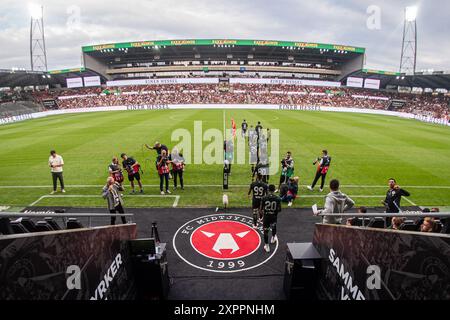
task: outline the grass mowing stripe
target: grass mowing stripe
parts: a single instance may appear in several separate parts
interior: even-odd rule
[[[312,162],[323,148],[328,148],[333,159],[327,181],[338,177],[344,191],[351,195],[384,195],[388,178],[395,177],[401,186],[413,191],[411,200],[421,205],[434,206],[448,206],[450,197],[450,169],[439,163],[446,163],[450,158],[450,136],[447,128],[428,125],[420,122],[381,116],[303,111],[259,110],[226,110],[225,125],[233,117],[238,125],[244,118],[252,126],[259,120],[265,128],[280,129],[280,155],[289,150],[293,152],[295,163],[295,175],[300,176],[302,186],[312,181],[315,171]],[[47,165],[48,151],[55,147],[65,158],[65,177],[70,192],[84,194],[94,188],[103,186],[107,175],[107,168],[112,156],[124,151],[133,155],[145,163],[143,179],[147,193],[158,193],[159,178],[154,168],[156,153],[149,151],[142,155],[142,144],[159,140],[171,148],[178,142],[171,142],[171,135],[174,129],[185,128],[193,135],[194,121],[203,121],[203,133],[211,127],[223,131],[223,110],[185,110],[124,111],[55,116],[0,127],[1,167],[0,203],[15,206],[26,205],[42,195],[51,180]],[[212,206],[222,201],[222,163],[215,165],[187,165],[185,174],[186,191],[174,193],[182,195],[179,206]],[[251,182],[250,166],[234,164],[230,181],[229,199],[236,206],[250,206],[245,192]],[[380,204],[375,198],[359,199],[358,205]],[[89,198],[73,199],[70,204],[82,206],[89,203]],[[294,205],[308,206],[310,201],[306,197]],[[278,183],[278,174],[271,178],[271,182]],[[309,192],[301,188],[299,196]],[[203,141],[203,148],[211,142]],[[155,206],[161,200],[155,197]],[[75,189],[85,185],[89,187]],[[149,204],[143,201],[142,206]],[[26,191],[19,191],[23,187]]]

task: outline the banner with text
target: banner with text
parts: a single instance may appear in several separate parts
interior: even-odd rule
[[[429,234],[381,229],[350,227],[335,225],[316,224],[313,243],[323,259],[319,274],[318,294],[321,299],[332,300],[448,300],[450,260],[448,254],[450,247],[450,236],[442,234]]]
[[[219,78],[159,78],[157,79],[138,79],[122,80],[118,80],[106,81],[106,85],[110,87],[117,86],[144,85],[159,85],[182,84],[219,84]]]
[[[67,88],[74,88],[83,87],[83,81],[81,77],[76,77],[78,78],[67,78],[66,80]]]
[[[136,224],[127,224],[126,225],[37,233],[7,236],[0,239],[0,281],[1,285],[0,300],[127,300],[136,298],[135,278],[133,274],[127,240],[136,239]]]
[[[91,76],[89,77],[85,77],[83,78],[84,82],[84,86],[86,87],[101,86],[100,76]]]
[[[307,86],[311,86],[332,87],[341,87],[341,82],[329,81],[310,80],[292,79],[284,79],[254,78],[230,78],[229,82],[232,84],[257,84],[280,85],[284,85]]]

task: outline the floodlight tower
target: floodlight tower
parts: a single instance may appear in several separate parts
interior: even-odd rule
[[[417,25],[416,21],[418,8],[415,6],[405,7],[405,13],[403,34],[402,47],[401,57],[400,64],[400,73],[411,74],[415,74],[416,70],[417,52]]]
[[[29,4],[29,10],[31,15],[30,34],[30,50],[31,70],[36,71],[48,71],[47,66],[47,60],[46,51],[44,30],[43,13],[43,7],[35,4]]]

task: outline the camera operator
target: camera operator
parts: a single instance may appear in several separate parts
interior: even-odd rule
[[[158,172],[160,179],[160,189],[161,195],[168,194],[170,194],[169,187],[169,166],[168,166],[171,162],[169,159],[165,150],[162,150],[160,155],[157,157],[156,164],[156,168]],[[165,183],[165,193],[163,188],[164,186],[164,181]]]
[[[292,177],[294,173],[294,161],[293,159],[290,151],[289,150],[286,154],[285,158],[281,160],[281,164],[282,170],[280,177],[279,185],[277,190],[275,191],[277,192],[281,189],[281,185],[287,183],[290,177]]]
[[[322,192],[324,187],[326,176],[331,162],[331,158],[328,154],[328,150],[322,150],[322,157],[318,157],[313,163],[313,165],[314,165],[318,164],[315,178],[311,186],[307,186],[308,190],[313,191],[314,188],[320,177],[321,179],[321,185],[319,191]]]
[[[112,159],[112,163],[109,165],[108,169],[110,176],[114,178],[115,182],[117,182],[121,185],[124,179],[122,172],[122,170],[120,166],[119,161],[117,157],[113,157]]]
[[[140,165],[136,160],[131,157],[129,157],[124,153],[121,154],[123,168],[128,172],[128,179],[130,183],[132,190],[132,194],[136,193],[135,192],[135,186],[134,182],[135,178],[138,183],[140,190],[141,195],[143,192],[143,187],[141,182],[140,169]]]
[[[185,165],[185,160],[182,154],[178,152],[178,148],[174,148],[169,156],[169,160],[171,161],[172,167],[172,171],[174,186],[174,190],[178,189],[177,188],[177,182],[179,176],[179,178],[181,190],[184,190],[184,181],[183,176]]]
[[[283,202],[287,202],[288,203],[288,207],[291,207],[293,203],[297,196],[298,191],[298,187],[299,177],[290,177],[287,186],[287,191],[282,197],[280,193],[280,195]]]
[[[103,187],[102,194],[103,198],[107,200],[108,209],[111,214],[121,213],[120,214],[125,213],[123,206],[124,204],[122,196],[120,192],[124,190],[120,183],[116,182],[113,177],[108,177],[106,185]],[[116,217],[111,215],[111,225],[115,225]],[[126,224],[125,216],[121,215],[122,224]]]
[[[165,153],[168,154],[168,147],[166,145],[159,143],[161,142],[156,141],[153,147],[151,147],[147,144],[144,146],[150,150],[156,150],[159,157],[161,154],[161,153],[163,150],[167,152]]]

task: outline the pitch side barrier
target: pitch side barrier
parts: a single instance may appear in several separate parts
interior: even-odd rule
[[[319,299],[332,300],[450,300],[449,292],[450,280],[450,235],[445,234],[356,227],[350,226],[326,224],[320,223],[316,225],[312,244],[320,257],[315,261],[316,269],[315,293]],[[450,213],[434,214],[430,213],[413,215],[401,213],[394,216],[423,217],[428,216],[448,217]],[[355,217],[350,214],[341,216]],[[378,214],[369,216],[384,216]]]
[[[8,235],[0,237],[0,255],[2,263],[0,265],[0,300],[121,300],[136,299],[137,283],[132,264],[128,241],[137,238],[136,224],[123,224],[121,225],[65,230]]]
[[[427,213],[411,211],[402,211],[404,212],[394,213],[347,213],[319,214],[316,216],[326,217],[324,216],[337,217],[349,217],[347,218],[356,217],[362,218],[379,217],[398,217],[421,218],[428,217],[441,218],[450,217],[450,212],[431,212]]]
[[[408,119],[414,119],[419,121],[449,126],[450,124],[443,119],[438,119],[429,117],[425,117],[407,113],[383,110],[377,110],[346,107],[326,107],[310,105],[280,105],[258,104],[185,104],[181,105],[163,104],[151,104],[147,105],[108,106],[86,108],[81,108],[52,110],[34,113],[21,117],[4,118],[0,119],[0,125],[32,119],[36,119],[54,115],[96,112],[121,111],[150,110],[172,110],[206,109],[229,109],[282,110],[313,111],[336,112],[370,114],[392,116]]]
[[[9,212],[0,212],[0,218],[14,218],[16,219],[25,217],[28,218],[36,218],[41,219],[45,217],[60,218],[64,219],[69,218],[87,218],[88,222],[88,227],[92,227],[92,219],[97,218],[106,218],[114,217],[119,218],[123,216],[127,218],[135,217],[133,213],[119,214],[121,213],[113,214],[108,213],[104,214],[82,213],[48,213],[44,214],[36,213]]]

